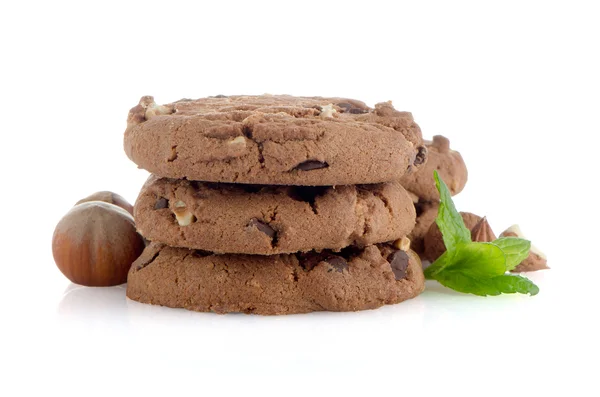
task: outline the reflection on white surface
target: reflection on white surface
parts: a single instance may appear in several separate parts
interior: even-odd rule
[[[32,364],[28,359],[22,364],[41,373],[54,366],[57,356],[63,364],[68,361],[72,372],[84,380],[108,370],[124,374],[143,373],[144,383],[153,377],[162,377],[167,369],[179,379],[213,379],[228,384],[234,376],[244,390],[256,380],[267,377],[278,385],[301,385],[307,382],[326,382],[331,380],[364,379],[364,395],[373,395],[379,388],[384,391],[389,382],[405,382],[435,373],[435,379],[445,384],[465,376],[463,368],[468,368],[469,385],[476,381],[482,386],[516,371],[515,365],[527,365],[527,376],[535,380],[556,372],[556,357],[569,358],[575,354],[576,339],[569,345],[557,345],[556,313],[561,312],[560,328],[564,333],[575,332],[585,339],[592,328],[581,328],[575,312],[564,310],[560,296],[555,293],[566,280],[565,275],[555,270],[528,275],[542,288],[539,297],[505,296],[485,298],[456,293],[428,281],[426,291],[418,297],[403,303],[374,310],[351,313],[315,313],[299,315],[265,317],[256,315],[199,313],[138,303],[125,298],[126,287],[92,288],[69,285],[55,307],[54,322],[42,332],[35,326],[44,322],[30,317],[30,356],[40,357]],[[489,361],[496,367],[495,373],[489,371]],[[379,384],[365,379],[384,379]]]
[[[76,321],[91,320],[107,320],[114,321],[125,315],[127,310],[125,292],[125,286],[107,287],[85,287],[71,283],[66,289],[60,302],[58,308],[57,313],[60,319]]]
[[[427,282],[426,291],[417,298],[398,304],[367,311],[339,313],[323,312],[282,316],[264,316],[240,314],[221,315],[212,313],[201,313],[140,303],[125,297],[126,286],[103,288],[89,288],[72,284],[67,287],[57,309],[57,321],[63,326],[75,325],[94,329],[100,326],[124,328],[136,334],[148,335],[175,332],[181,337],[202,333],[218,339],[236,335],[242,332],[253,334],[260,332],[283,332],[298,336],[317,330],[348,334],[399,332],[405,335],[420,336],[425,333],[437,331],[437,326],[443,324],[449,333],[455,325],[459,329],[464,323],[476,328],[493,324],[496,331],[512,327],[512,323],[521,321],[533,311],[543,309],[548,300],[544,295],[544,275],[548,272],[539,272],[528,276],[541,285],[541,293],[536,297],[513,295],[483,298],[455,292],[431,281]],[[380,339],[372,343],[383,343]]]

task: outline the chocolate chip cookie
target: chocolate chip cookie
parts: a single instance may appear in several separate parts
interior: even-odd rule
[[[394,304],[417,296],[424,290],[424,278],[418,256],[412,252],[398,250],[387,244],[373,245],[360,249],[350,247],[339,253],[329,252],[267,256],[245,255],[217,255],[202,251],[174,248],[152,243],[132,266],[128,277],[127,294],[129,298],[140,302],[205,312],[227,313],[232,312],[252,313],[266,315],[303,313],[315,311],[353,311],[377,308],[386,304]]]
[[[401,180],[402,185],[410,192],[417,196],[421,201],[438,201],[440,197],[435,185],[433,174],[434,170],[437,170],[441,178],[447,185],[452,195],[455,195],[461,192],[467,181],[468,174],[466,166],[460,153],[450,149],[450,143],[448,139],[440,135],[435,135],[432,141],[424,141],[427,148],[427,162],[416,172],[405,175]]]
[[[398,182],[367,185],[347,185],[334,187],[312,186],[278,186],[195,182],[151,176],[143,187],[135,204],[134,214],[138,231],[149,240],[174,246],[205,250],[220,253],[238,253],[267,255],[326,249],[338,250],[351,245],[362,247],[371,244],[395,240],[408,235],[415,225],[415,210],[410,196]]]
[[[124,148],[128,157],[140,167],[162,177],[218,182],[283,185],[301,185],[316,186],[379,183],[397,180],[406,174],[418,170],[426,161],[427,151],[422,142],[421,132],[410,113],[397,111],[390,103],[380,103],[371,108],[359,101],[341,98],[301,97],[265,95],[261,96],[221,96],[195,100],[184,99],[167,105],[157,105],[151,97],[143,97],[137,106],[130,110],[124,138]]]

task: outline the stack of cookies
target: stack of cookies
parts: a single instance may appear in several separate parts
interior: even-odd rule
[[[195,100],[184,99],[168,105],[157,105],[151,97],[145,97],[130,111],[125,136],[125,152],[134,163],[152,173],[135,203],[134,214],[138,230],[150,243],[128,273],[127,297],[141,302],[200,311],[276,314],[300,313],[323,310],[344,311],[371,309],[416,297],[425,288],[420,259],[410,248],[408,236],[414,229],[416,216],[414,202],[430,198],[413,188],[410,195],[400,182],[417,174],[426,162],[428,150],[410,113],[396,111],[390,103],[381,103],[372,108],[359,101],[340,98],[265,96],[219,96]],[[441,137],[429,144],[432,152],[441,151]]]

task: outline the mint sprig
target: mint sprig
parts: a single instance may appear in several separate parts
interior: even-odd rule
[[[452,200],[449,190],[443,180],[440,179],[437,171],[434,171],[434,175],[436,186],[440,194],[441,201],[439,205],[438,214],[435,221],[442,233],[444,243],[448,251],[452,252],[459,244],[471,243],[471,234],[464,224],[462,217],[456,209]]]
[[[506,256],[506,270],[511,271],[519,265],[522,261],[528,257],[531,245],[530,241],[524,239],[512,237],[505,237],[494,240],[492,243],[501,249]]]
[[[425,270],[425,278],[436,280],[442,285],[460,292],[484,296],[506,293],[517,293],[535,295],[539,292],[539,288],[527,278],[517,275],[506,274],[528,256],[530,248],[530,242],[524,239],[511,237],[497,239],[490,243],[472,242],[470,232],[466,227],[461,216],[456,209],[446,184],[439,177],[438,173],[434,170],[434,177],[440,196],[440,203],[436,223],[441,231],[446,248],[446,252],[442,255]]]

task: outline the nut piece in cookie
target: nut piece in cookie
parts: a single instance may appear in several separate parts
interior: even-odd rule
[[[407,237],[402,237],[402,238],[395,241],[394,241],[393,245],[394,247],[403,251],[407,251],[410,249],[411,243],[410,239]]]
[[[246,147],[246,138],[243,136],[237,136],[236,138],[230,139],[231,140],[227,141],[227,145],[233,146]]]
[[[173,105],[158,105],[154,102],[154,98],[151,96],[143,96],[140,100],[137,106],[133,107],[129,112],[127,123],[127,128],[139,124],[156,116],[162,115],[166,115],[174,113],[174,109]]]
[[[524,260],[514,269],[511,271],[516,273],[521,272],[527,272],[548,269],[547,263],[547,259],[545,254],[535,246],[531,244],[529,256]],[[500,234],[500,237],[512,237],[525,238],[519,226],[515,224],[510,227],[506,230]]]
[[[318,116],[332,118],[334,113],[336,113],[337,112],[335,108],[334,109],[333,104],[327,104],[329,105],[321,106],[321,112]]]
[[[183,201],[179,200],[174,205],[173,212],[180,227],[181,226],[188,226],[196,221],[196,217],[188,210],[186,205]]]

